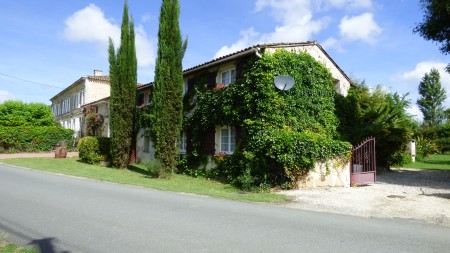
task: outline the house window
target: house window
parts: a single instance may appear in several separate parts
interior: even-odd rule
[[[150,138],[146,136],[144,136],[143,152],[145,153],[149,153],[150,151]]]
[[[222,128],[220,132],[220,139],[221,143],[220,144],[220,151],[222,152],[229,153],[229,154],[234,152],[236,147],[236,133],[235,128]]]
[[[234,69],[232,69],[221,73],[221,83],[227,85],[231,84],[229,83],[234,83],[236,80],[236,70]]]
[[[184,83],[183,86],[183,95],[184,97],[186,93],[187,95],[188,89],[188,83]]]
[[[146,105],[151,105],[151,93],[146,93],[145,98],[146,96]]]
[[[181,132],[180,138],[180,142],[179,147],[180,153],[186,153],[187,137],[186,132],[182,131],[184,132]]]

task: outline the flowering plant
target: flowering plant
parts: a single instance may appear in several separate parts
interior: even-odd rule
[[[215,156],[216,161],[219,162],[224,160],[225,156],[227,156],[227,153],[225,152],[219,152],[218,155]]]
[[[92,136],[99,136],[101,132],[100,130],[102,126],[104,121],[104,117],[100,114],[96,113],[94,109],[95,109],[92,105],[86,106],[88,107],[83,108],[83,113],[86,117],[87,131],[87,135]]]
[[[227,85],[222,83],[223,84],[220,84],[213,88],[214,91],[216,91],[227,87]]]

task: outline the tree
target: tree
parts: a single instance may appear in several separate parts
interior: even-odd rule
[[[338,129],[343,139],[356,145],[369,136],[374,136],[376,140],[377,167],[389,169],[391,165],[395,163],[395,155],[403,150],[406,143],[412,136],[414,127],[414,122],[411,116],[406,113],[406,109],[409,103],[405,96],[401,96],[396,93],[391,94],[378,87],[372,91],[363,82],[350,88],[348,96],[344,97],[340,95],[336,95],[336,112],[340,122]]]
[[[445,90],[442,86],[440,80],[440,75],[438,71],[433,68],[430,73],[426,73],[419,85],[419,93],[421,97],[416,101],[424,117],[424,124],[428,126],[438,126],[443,122],[444,118],[444,109],[442,105],[446,98],[446,94]]]
[[[32,126],[36,127],[45,126],[55,126],[54,116],[51,110],[50,106],[40,103],[26,103],[19,101],[9,100],[11,101],[6,101],[2,104],[0,104],[0,126],[10,127],[23,126]]]
[[[182,117],[182,86],[183,82],[182,67],[182,59],[187,41],[183,45],[179,25],[179,0],[163,0],[160,12],[158,39],[158,52],[156,61],[154,89],[152,95],[152,99],[154,106],[152,125],[151,126],[156,156],[160,161],[163,167],[162,175],[169,173],[173,173],[178,152],[178,144],[180,136]]]
[[[413,31],[421,36],[427,40],[432,40],[441,43],[440,49],[442,53],[446,54],[450,53],[450,0],[421,0],[421,5],[424,12],[424,20],[415,27]],[[450,74],[450,63],[446,69]]]
[[[111,146],[112,162],[113,166],[120,168],[125,168],[129,164],[132,142],[133,128],[133,119],[135,112],[136,96],[137,74],[137,64],[135,44],[134,22],[129,20],[128,7],[127,1],[124,5],[123,19],[121,30],[121,44],[116,53],[112,39],[110,37],[109,45],[110,81],[111,90],[110,105],[110,118]]]

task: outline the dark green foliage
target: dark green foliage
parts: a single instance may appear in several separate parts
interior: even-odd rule
[[[85,137],[84,137],[79,140],[77,148],[78,148],[79,157],[82,161],[86,163],[93,164],[100,162],[102,160],[102,156],[100,154],[98,138],[91,136],[87,136]]]
[[[338,129],[342,139],[346,140],[356,145],[371,135],[376,138],[376,154],[378,167],[389,168],[394,164],[394,155],[398,152],[403,151],[407,142],[412,136],[414,126],[414,122],[411,117],[406,112],[406,107],[410,104],[405,95],[400,97],[397,93],[391,94],[384,91],[379,87],[371,91],[363,82],[350,89],[347,98],[340,95],[336,95],[336,112],[339,118],[340,122]]]
[[[97,137],[98,142],[99,146],[99,153],[102,157],[102,160],[105,160],[110,161],[112,157],[111,156],[111,139],[108,137]]]
[[[110,148],[110,138],[104,137],[86,136],[79,140],[77,148],[78,148],[79,156],[82,161],[86,163],[93,164],[97,163],[101,161],[109,161],[111,157]]]
[[[424,11],[423,21],[414,28],[414,32],[418,34],[427,40],[431,40],[436,42],[441,43],[440,49],[442,53],[446,54],[450,53],[450,0],[422,0],[420,1],[422,8]],[[447,67],[447,72],[450,72],[450,63]]]
[[[180,136],[182,111],[182,87],[183,83],[182,68],[182,56],[186,46],[183,46],[179,25],[179,10],[180,8],[178,0],[163,0],[160,13],[158,39],[158,52],[156,61],[154,89],[152,93],[152,97],[153,107],[151,127],[156,156],[160,160],[163,167],[162,175],[174,172],[178,155],[178,144]]]
[[[55,126],[54,117],[52,112],[50,106],[40,103],[24,103],[21,101],[16,101],[10,100],[0,104],[0,126],[8,126],[12,127],[17,126]]]
[[[441,86],[440,76],[439,72],[433,68],[430,73],[426,73],[419,85],[419,90],[420,98],[416,101],[424,117],[424,124],[428,126],[439,126],[443,121],[445,117],[443,103],[446,98],[446,93],[445,89]]]
[[[161,176],[161,172],[163,171],[163,167],[161,163],[158,159],[153,159],[145,163],[144,164],[144,165],[150,176],[157,178]]]
[[[112,162],[113,166],[120,168],[126,168],[129,162],[132,145],[132,139],[134,134],[133,119],[135,111],[136,97],[137,73],[137,63],[135,45],[135,37],[133,20],[129,21],[128,6],[125,1],[121,32],[121,44],[116,54],[112,40],[110,38],[109,49],[110,77],[111,94],[110,99],[110,118],[111,146]]]
[[[16,127],[0,127],[0,152],[7,151],[5,152],[16,151],[29,152],[54,150],[57,143],[63,140],[67,141],[67,147],[72,147],[73,143],[73,130],[64,128],[57,126],[47,126],[43,127],[33,126],[20,126]]]
[[[327,69],[308,54],[280,50],[272,54],[264,54],[263,58],[251,58],[245,67],[244,76],[238,77],[236,82],[226,87],[218,86],[212,90],[205,90],[203,86],[207,74],[199,75],[195,81],[195,94],[188,93],[184,103],[189,105],[192,97],[196,96],[195,109],[185,123],[192,131],[193,151],[188,160],[202,160],[202,152],[201,141],[204,134],[217,125],[224,125],[239,128],[241,137],[237,149],[233,154],[222,159],[213,174],[226,181],[246,189],[251,185],[255,187],[266,188],[267,184],[278,185],[286,183],[291,185],[302,175],[312,169],[316,161],[336,157],[345,157],[351,148],[349,143],[333,140],[336,135],[337,118],[334,113],[334,98],[335,92],[331,75]],[[278,91],[273,84],[274,76],[288,74],[297,81],[293,89],[286,91]]]

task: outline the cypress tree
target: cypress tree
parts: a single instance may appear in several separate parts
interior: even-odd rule
[[[175,165],[178,153],[178,144],[180,136],[182,117],[182,86],[183,82],[182,69],[182,62],[183,48],[187,45],[183,45],[179,25],[179,16],[180,8],[178,0],[163,0],[160,12],[158,39],[158,49],[155,70],[155,74],[154,89],[152,95],[152,99],[154,104],[154,108],[151,127],[156,156],[161,162],[163,169],[161,175],[166,175],[174,172]]]
[[[137,63],[135,45],[134,23],[132,19],[130,20],[128,13],[128,5],[125,1],[124,7],[123,18],[121,30],[121,44],[116,53],[112,39],[110,37],[109,45],[110,81],[111,90],[110,105],[110,123],[111,145],[112,162],[113,166],[120,168],[125,168],[129,164],[133,134],[133,117],[135,112],[136,96],[137,74]]]

